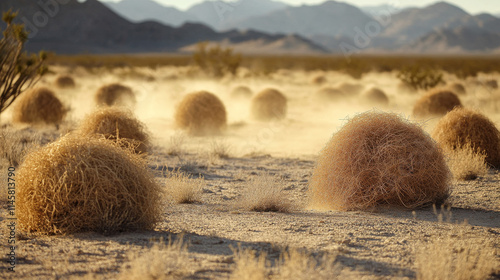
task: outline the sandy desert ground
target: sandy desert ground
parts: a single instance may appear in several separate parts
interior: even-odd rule
[[[415,279],[422,270],[436,269],[448,274],[442,252],[470,252],[470,258],[486,258],[481,261],[496,267],[496,271],[483,279],[500,279],[500,174],[496,169],[472,181],[454,181],[447,207],[440,209],[426,208],[413,211],[386,207],[365,211],[320,211],[307,209],[307,188],[319,153],[331,136],[351,117],[368,110],[380,110],[400,113],[411,118],[413,104],[420,94],[401,93],[394,73],[371,73],[358,80],[337,72],[315,73],[283,70],[268,77],[241,76],[219,80],[188,78],[186,69],[165,67],[158,69],[117,69],[112,72],[90,73],[78,68],[71,71],[77,82],[76,89],[55,89],[56,93],[71,110],[64,125],[58,131],[53,127],[34,127],[15,125],[12,129],[26,133],[35,133],[49,141],[74,128],[82,118],[93,111],[93,94],[102,84],[120,82],[133,88],[139,99],[134,113],[146,124],[154,140],[154,149],[147,162],[159,182],[168,189],[168,173],[176,168],[200,180],[200,197],[193,204],[179,204],[165,199],[164,220],[152,231],[127,232],[108,236],[95,233],[84,233],[65,236],[39,236],[17,232],[17,272],[11,273],[2,267],[0,277],[4,279],[319,279]],[[224,135],[215,137],[190,137],[175,129],[172,121],[175,107],[183,95],[198,90],[207,90],[216,94],[222,99],[228,112],[228,129]],[[268,123],[253,122],[249,117],[249,100],[233,100],[228,93],[237,85],[246,85],[256,92],[268,87],[280,89],[289,98],[289,111],[286,120]],[[325,85],[337,85],[346,82],[359,84],[365,89],[376,87],[383,89],[389,97],[390,105],[382,106],[366,103],[359,98],[327,104],[312,100],[311,95]],[[500,90],[487,88],[480,83],[467,81],[467,94],[459,96],[465,106],[479,109],[498,125],[500,121]],[[264,196],[277,195],[277,200],[289,203],[287,212],[260,212],[248,210],[247,199],[258,195],[249,193],[249,189]],[[7,251],[7,210],[1,207],[2,259]],[[292,265],[295,269],[283,265],[283,254],[296,250],[305,256]],[[430,133],[438,119],[417,120]],[[312,84],[311,79],[320,73],[328,79],[324,85]],[[48,75],[38,85],[51,86],[55,75]],[[253,250],[266,259],[260,263],[245,249]],[[491,78],[500,79],[500,75],[480,75],[477,80]],[[4,183],[8,166],[4,161],[1,176]],[[2,115],[2,123],[8,124],[10,111]],[[67,73],[68,69],[55,67],[57,73]],[[448,83],[457,78],[446,76]],[[183,240],[185,246],[180,246],[178,240]]]

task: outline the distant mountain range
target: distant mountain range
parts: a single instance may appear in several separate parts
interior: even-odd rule
[[[0,5],[0,11],[6,11],[12,9],[19,12],[17,21],[25,24],[31,35],[26,46],[29,51],[47,50],[63,54],[86,53],[134,53],[157,52],[179,52],[201,41],[224,42],[229,45],[234,44],[239,46],[238,51],[249,53],[262,53],[258,48],[264,48],[269,53],[296,53],[298,48],[302,52],[314,54],[327,52],[326,50],[305,38],[295,35],[274,35],[256,31],[242,32],[234,30],[225,32],[217,32],[205,25],[197,23],[185,23],[179,27],[167,26],[154,21],[146,21],[138,23],[131,22],[118,15],[103,4],[96,0],[87,0],[83,2],[76,0],[68,0],[67,4],[48,7],[42,7],[39,0],[1,0]],[[293,49],[295,44],[297,49]]]
[[[193,50],[193,46],[200,41],[210,41],[233,47],[239,52],[248,53],[316,54],[329,52],[340,53],[348,51],[386,53],[500,53],[500,18],[489,14],[471,15],[455,5],[444,2],[439,2],[423,8],[402,8],[386,5],[359,8],[342,2],[330,1],[315,5],[290,6],[282,2],[267,0],[239,0],[235,2],[211,1],[202,2],[184,11],[162,5],[152,0],[122,0],[116,3],[110,2],[67,0],[67,4],[59,4],[56,12],[51,12],[51,8],[43,5],[44,1],[32,0],[1,0],[0,5],[1,12],[10,8],[21,11],[18,20],[25,23],[32,34],[27,46],[31,50],[45,49],[61,53],[183,52]]]
[[[342,43],[355,47],[360,51],[392,52],[396,51],[407,52],[446,52],[448,48],[461,52],[490,52],[500,50],[496,37],[500,34],[499,17],[487,14],[471,15],[455,5],[445,2],[439,2],[423,8],[396,7],[388,4],[375,6],[357,7],[342,2],[330,1],[315,5],[290,6],[284,3],[270,0],[239,0],[235,2],[207,1],[195,5],[184,12],[177,10],[177,12],[185,15],[187,21],[200,22],[220,31],[233,30],[255,30],[267,33],[297,34],[307,38],[333,52],[342,52]],[[140,3],[145,10],[153,0],[123,0],[121,2],[108,5],[127,18],[138,20],[138,8],[130,9],[130,3]],[[142,19],[154,19],[166,24],[178,25],[174,17],[160,15],[150,12],[150,16]],[[149,13],[141,10],[140,15]],[[364,43],[368,38],[369,44]],[[374,24],[375,19],[379,24]]]

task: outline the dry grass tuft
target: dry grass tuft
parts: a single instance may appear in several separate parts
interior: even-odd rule
[[[235,267],[230,276],[229,280],[260,280],[267,279],[268,274],[267,270],[268,264],[266,260],[266,253],[261,253],[257,255],[256,251],[250,249],[244,248],[239,247],[238,249],[232,249],[234,254]]]
[[[367,112],[358,115],[347,122],[330,140],[321,153],[310,184],[309,192],[313,208],[343,210],[367,209],[379,205],[393,205],[414,208],[445,201],[449,194],[449,183],[451,175],[441,151],[429,135],[423,131],[421,127],[406,120],[395,114],[379,112]]]
[[[146,129],[144,124],[134,117],[133,113],[127,110],[120,108],[107,107],[98,110],[85,118],[82,122],[78,130],[78,133],[87,137],[95,134],[104,136],[107,139],[114,141],[122,140],[118,142],[128,150],[131,146],[136,154],[147,154],[150,147],[150,137]]]
[[[389,103],[389,99],[385,93],[385,92],[377,88],[371,88],[371,89],[363,93],[362,98],[368,102],[370,103],[384,105],[388,105]]]
[[[252,100],[251,109],[252,117],[257,120],[264,121],[274,120],[278,120],[282,119],[286,117],[287,109],[287,98],[279,91],[275,89],[269,88],[258,93]]]
[[[67,112],[60,100],[55,95],[53,91],[44,87],[40,87],[28,91],[22,94],[16,101],[13,108],[13,122],[20,123],[27,123],[38,124],[42,123],[49,124],[59,124],[65,116]]]
[[[287,198],[282,189],[283,182],[282,180],[269,175],[255,177],[251,182],[243,194],[241,199],[238,202],[242,208],[249,211],[266,212],[280,212],[287,213],[292,211],[294,207],[291,201]]]
[[[60,75],[55,79],[54,83],[56,87],[63,89],[71,88],[75,88],[76,86],[76,84],[73,78],[74,77],[72,77],[68,75]]]
[[[201,177],[193,180],[190,176],[183,173],[178,170],[170,173],[166,180],[166,194],[172,198],[176,203],[183,204],[188,204],[201,202],[201,197],[203,189],[206,185],[205,180]]]
[[[484,153],[486,156],[486,162],[494,167],[500,167],[500,133],[493,122],[480,113],[470,109],[458,108],[450,112],[439,121],[433,132],[433,137],[444,149],[455,150],[460,149],[468,145],[472,147],[476,153]]]
[[[27,154],[31,151],[41,146],[42,138],[37,134],[35,134],[28,131],[25,132],[13,129],[9,127],[2,127],[0,130],[0,157],[8,162],[10,166],[18,167],[20,163],[21,164]]]
[[[249,99],[252,97],[253,93],[252,91],[249,87],[245,86],[239,86],[233,89],[232,90],[230,94],[231,98],[238,99]]]
[[[200,91],[186,95],[177,107],[176,112],[174,117],[177,127],[186,130],[191,135],[195,136],[214,135],[221,134],[227,126],[227,116],[225,107],[221,100],[215,95],[206,91]]]
[[[465,146],[459,149],[451,150],[445,150],[448,157],[448,164],[453,175],[456,180],[473,180],[477,179],[477,177],[485,175],[488,173],[488,166],[485,160],[487,156],[483,153],[479,153],[474,150],[468,142]]]
[[[466,89],[463,84],[456,82],[448,86],[448,87],[451,91],[456,93],[460,95],[465,95],[466,93]]]
[[[495,260],[497,255],[496,250],[489,241],[484,241],[472,243],[464,234],[457,234],[454,238],[452,234],[441,239],[437,238],[433,238],[429,243],[420,245],[416,252],[416,256],[417,280],[432,280],[436,279],[449,280],[479,280],[490,279],[491,275],[497,269]]]
[[[183,145],[185,141],[185,135],[182,133],[178,132],[171,136],[169,140],[169,144],[167,148],[167,154],[171,156],[179,156],[183,154],[184,152]]]
[[[136,103],[136,99],[135,95],[130,87],[122,85],[117,83],[106,85],[99,88],[94,97],[95,101],[98,106],[118,106],[133,107]]]
[[[153,229],[161,214],[161,188],[157,185],[144,160],[138,156],[124,150],[114,143],[102,138],[87,138],[76,135],[68,135],[28,155],[18,171],[17,215],[20,227],[24,231],[42,234],[67,234],[86,231],[94,231],[104,233],[140,229]]]
[[[330,87],[324,87],[319,90],[314,94],[314,98],[319,101],[323,102],[328,101],[337,101],[342,100],[347,98],[347,95],[342,91],[338,89]]]
[[[281,280],[295,279],[308,280],[320,280],[335,279],[339,277],[342,269],[340,265],[336,263],[336,254],[323,254],[318,260],[309,254],[295,249],[291,249],[282,254],[278,271],[279,271],[277,277],[272,279]]]
[[[123,270],[118,279],[162,280],[173,279],[182,279],[192,273],[187,270],[188,264],[190,261],[186,243],[184,243],[182,237],[174,241],[170,240],[167,245],[163,242],[153,245],[148,251],[141,253],[132,253],[128,255],[130,268]]]
[[[456,107],[462,107],[461,101],[456,94],[448,90],[444,89],[435,89],[422,96],[415,104],[413,110],[413,115],[417,117],[441,116],[444,115]]]

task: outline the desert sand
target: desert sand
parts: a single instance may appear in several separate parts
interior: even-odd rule
[[[310,82],[317,73],[283,71],[268,77],[241,77],[219,80],[203,79],[193,80],[182,75],[186,69],[165,67],[154,71],[147,69],[136,69],[131,77],[131,69],[119,69],[109,73],[88,73],[83,69],[72,69],[77,85],[75,89],[56,90],[59,97],[71,110],[62,127],[32,127],[25,125],[9,125],[9,110],[1,121],[18,132],[38,135],[46,143],[73,129],[85,115],[91,113],[94,107],[92,96],[101,84],[120,81],[134,89],[138,101],[135,111],[138,118],[146,124],[153,138],[154,147],[147,161],[150,170],[165,189],[169,188],[168,174],[176,169],[195,178],[203,178],[200,195],[196,203],[178,204],[166,195],[162,220],[154,230],[126,232],[107,235],[89,232],[62,236],[43,236],[17,231],[15,272],[8,272],[6,267],[0,270],[0,278],[8,279],[229,279],[241,263],[235,253],[247,248],[265,256],[267,262],[264,277],[250,268],[244,268],[248,279],[281,279],[280,256],[291,249],[297,249],[318,262],[317,270],[323,270],[325,279],[416,279],[424,266],[418,263],[417,256],[423,250],[429,263],[438,252],[451,249],[458,252],[474,248],[489,252],[488,259],[498,269],[485,279],[498,279],[500,275],[500,204],[499,171],[492,170],[472,181],[453,181],[451,195],[445,207],[436,209],[432,207],[412,210],[390,207],[381,207],[365,211],[321,211],[308,209],[307,189],[319,153],[330,137],[352,116],[370,109],[401,113],[411,119],[412,105],[420,95],[401,92],[396,88],[398,81],[393,73],[365,75],[360,81],[343,74],[332,72],[324,73],[328,85],[334,86],[343,82],[359,84],[365,89],[376,87],[383,89],[389,97],[389,104],[381,106],[365,102],[358,98],[330,103],[314,101],[310,96],[321,87]],[[173,124],[174,107],[186,93],[208,89],[224,101],[228,115],[228,129],[223,135],[215,137],[191,137],[176,129]],[[229,91],[239,85],[246,85],[256,92],[268,87],[278,88],[289,100],[287,119],[265,123],[249,119],[249,100],[230,98]],[[468,93],[460,97],[465,106],[480,109],[497,124],[500,120],[500,91],[472,83],[466,85]],[[249,210],[244,200],[250,196],[248,189],[266,194],[267,189],[278,189],[278,200],[288,202],[287,212],[261,212]],[[5,206],[0,211],[2,259],[8,251],[7,236],[8,214]],[[186,247],[182,249],[163,248],[158,250],[157,244],[170,241],[183,240]],[[430,133],[438,119],[416,120]],[[442,240],[445,247],[423,248],[437,240]],[[8,164],[3,161],[1,178],[5,183]],[[39,84],[51,86],[53,75],[44,78]],[[335,265],[331,267],[321,266],[330,257]],[[55,72],[66,73],[68,69],[60,67]],[[301,278],[307,279],[315,275],[305,273]],[[165,278],[155,278],[154,273],[160,273]],[[430,265],[442,270],[442,264]],[[482,75],[479,80],[493,77]],[[454,77],[445,77],[452,83]]]

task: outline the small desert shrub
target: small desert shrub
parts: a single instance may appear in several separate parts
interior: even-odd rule
[[[328,87],[324,87],[319,90],[314,94],[314,98],[319,101],[323,102],[328,101],[339,101],[347,98],[348,96],[341,90],[336,88]]]
[[[60,101],[50,89],[44,87],[40,87],[28,91],[22,94],[14,104],[13,113],[13,121],[17,123],[28,123],[37,124],[41,123],[52,124],[58,124],[62,121],[66,114],[67,110]]]
[[[368,102],[371,103],[383,105],[387,105],[389,103],[389,99],[385,93],[381,90],[377,88],[371,88],[371,89],[363,93],[362,97]]]
[[[325,280],[338,278],[342,269],[340,265],[336,263],[336,255],[331,253],[324,254],[317,259],[309,254],[298,250],[299,249],[291,249],[281,254],[277,277],[272,279],[281,280],[295,279],[308,280]]]
[[[86,231],[94,231],[104,233],[140,229],[153,229],[161,214],[161,189],[148,169],[144,160],[136,155],[124,150],[114,143],[102,138],[87,138],[76,135],[67,135],[59,140],[29,154],[19,169],[17,176],[17,216],[21,230],[43,234],[67,234]]]
[[[458,234],[458,239],[452,236],[448,236],[441,239],[433,238],[429,243],[420,245],[416,252],[416,256],[417,280],[432,280],[436,279],[451,280],[479,280],[490,279],[491,275],[496,269],[496,251],[489,242],[473,243],[464,235]]]
[[[260,280],[267,279],[268,272],[267,269],[269,265],[266,259],[266,254],[261,252],[258,256],[256,251],[247,248],[243,249],[240,247],[237,249],[233,249],[235,263],[235,267],[230,276],[229,280]]]
[[[287,99],[279,90],[269,88],[262,91],[253,97],[251,105],[251,112],[254,119],[264,121],[274,120],[278,120],[282,119],[286,117],[287,109]]]
[[[480,113],[469,109],[461,108],[457,108],[450,112],[439,121],[432,134],[434,139],[445,149],[454,150],[463,148],[468,145],[473,148],[474,152],[486,154],[486,162],[494,167],[500,167],[500,133],[493,122]]]
[[[191,135],[199,136],[208,135],[216,135],[221,133],[227,127],[227,118],[225,106],[217,96],[211,93],[204,91],[200,91],[186,95],[178,105],[175,114],[175,122],[178,127],[187,131]]]
[[[466,143],[463,147],[453,150],[445,149],[446,153],[448,157],[448,164],[453,175],[456,180],[474,180],[479,176],[487,174],[488,170],[488,166],[485,161],[486,157],[485,152],[479,153],[473,149],[470,143]]]
[[[135,95],[130,87],[122,85],[117,83],[107,85],[103,86],[98,89],[94,97],[95,101],[98,106],[122,106],[131,107],[136,104],[136,99]]]
[[[241,63],[242,59],[240,54],[234,54],[232,48],[223,48],[219,45],[216,45],[208,49],[208,42],[199,42],[196,50],[193,54],[193,59],[196,66],[197,66],[207,74],[211,76],[217,77],[221,77],[227,74],[235,75]]]
[[[347,122],[331,139],[321,153],[310,184],[309,191],[312,207],[322,209],[350,210],[365,209],[381,205],[392,205],[413,208],[443,202],[449,195],[449,183],[451,175],[441,151],[431,137],[423,131],[421,127],[406,120],[395,114],[379,112],[367,112],[356,116]]]
[[[466,90],[463,84],[459,83],[452,83],[452,84],[447,87],[451,90],[451,91],[456,93],[460,95],[464,95],[466,94]]]
[[[54,83],[57,87],[62,89],[69,88],[73,88],[77,85],[76,84],[74,80],[73,77],[72,77],[68,75],[60,75],[55,79]]]
[[[183,242],[182,238],[177,239],[179,240],[173,241],[169,240],[168,245],[163,242],[154,245],[146,251],[142,253],[130,253],[128,256],[130,268],[124,269],[118,279],[157,280],[178,279],[182,279],[191,273],[187,268],[190,261],[186,243]]]
[[[357,95],[362,91],[364,87],[361,85],[344,82],[337,86],[338,89],[345,93],[349,96],[353,96]]]
[[[231,97],[237,99],[250,99],[253,94],[252,90],[249,87],[245,86],[239,86],[233,89],[232,90],[230,94]]]
[[[190,176],[183,173],[178,170],[170,173],[166,180],[166,194],[172,198],[176,203],[183,204],[187,204],[200,202],[203,188],[206,184],[204,179],[201,177],[194,179]]]
[[[97,110],[85,118],[77,131],[82,135],[87,136],[91,136],[95,134],[104,136],[107,139],[117,141],[127,149],[131,147],[134,149],[135,153],[142,154],[147,154],[150,146],[150,138],[144,124],[134,117],[132,112],[118,108],[107,107]]]
[[[416,90],[422,89],[423,90],[428,90],[437,86],[443,83],[443,74],[436,70],[435,70],[417,65],[412,66],[401,69],[396,76],[405,84]]]
[[[293,210],[293,206],[290,200],[287,198],[282,189],[283,181],[277,178],[275,178],[269,175],[259,176],[252,180],[246,190],[242,195],[241,199],[238,202],[240,207],[248,211],[267,212],[282,212],[286,213]]]
[[[421,97],[415,104],[413,110],[413,115],[417,117],[440,116],[444,115],[456,107],[461,107],[462,105],[460,100],[456,94],[448,90],[437,89],[429,92]]]
[[[36,83],[43,75],[47,73],[48,69],[44,64],[48,54],[42,51],[39,55],[32,55],[28,56],[24,50],[24,46],[28,39],[28,33],[22,24],[14,24],[13,22],[19,13],[12,12],[12,10],[2,12],[2,19],[5,23],[2,32],[2,37],[0,40],[0,105],[0,113],[4,112],[24,91]]]

